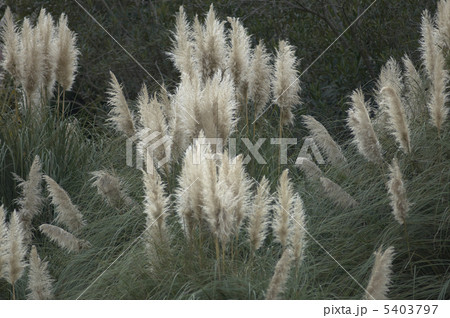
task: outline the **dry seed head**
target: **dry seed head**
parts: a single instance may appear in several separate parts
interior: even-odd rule
[[[9,241],[8,240],[8,231],[6,223],[6,212],[4,209],[3,205],[0,205],[0,280],[3,276],[4,278],[4,273],[6,269],[5,266],[7,262],[8,248]]]
[[[395,218],[401,225],[405,222],[410,206],[410,204],[407,199],[405,186],[404,185],[403,179],[398,163],[398,159],[394,158],[391,165],[389,166],[390,174],[390,178],[387,185],[391,200],[391,205],[393,214]]]
[[[270,192],[269,183],[266,177],[264,175],[258,185],[256,194],[253,199],[252,211],[251,212],[249,218],[248,226],[249,240],[253,251],[258,250],[262,245],[267,234],[269,219],[270,205],[272,200]]]
[[[274,207],[274,213],[273,228],[275,236],[277,242],[281,243],[282,247],[286,248],[288,243],[289,227],[289,222],[292,211],[294,200],[294,196],[293,192],[292,185],[288,176],[288,168],[282,172],[277,190],[277,199],[276,203]]]
[[[2,48],[3,50],[3,58],[2,65],[5,70],[9,72],[16,82],[17,83],[22,82],[22,60],[20,50],[20,40],[16,25],[15,25],[11,11],[8,6],[5,11],[3,28],[1,34],[3,44]]]
[[[237,99],[242,101],[242,103],[246,103],[247,94],[249,81],[248,79],[250,59],[250,37],[247,33],[247,31],[239,20],[238,18],[232,18],[228,17],[228,21],[231,25],[231,31],[229,35],[231,46],[227,63],[227,67],[230,71],[236,88],[236,94],[240,97]]]
[[[11,216],[8,228],[8,241],[7,245],[6,268],[6,273],[5,277],[8,282],[13,286],[16,282],[22,275],[26,266],[25,257],[27,251],[25,246],[23,243],[23,232],[22,227],[20,223],[19,217],[16,211],[14,211]]]
[[[255,107],[255,115],[258,116],[263,112],[270,99],[271,87],[271,76],[272,72],[271,59],[271,55],[267,52],[263,41],[261,40],[254,50],[250,67],[250,71],[248,75],[249,87],[249,97],[253,100]]]
[[[109,94],[108,103],[112,108],[109,114],[110,118],[107,120],[112,123],[116,130],[123,133],[128,137],[131,137],[135,135],[135,130],[134,125],[133,118],[122,90],[122,87],[117,80],[114,74],[110,72],[111,77],[110,88],[107,93]]]
[[[121,182],[119,178],[110,174],[107,171],[102,170],[98,171],[90,172],[94,177],[90,180],[94,180],[92,186],[96,187],[99,194],[108,201],[109,204],[114,207],[120,207],[121,203],[125,203],[127,205],[132,205],[133,201],[122,189]]]
[[[285,41],[280,41],[275,60],[275,67],[273,81],[272,85],[274,102],[273,102],[279,106],[281,114],[281,124],[284,125],[293,124],[294,117],[291,110],[298,104],[300,103],[300,82],[298,76],[297,66],[298,62],[295,56],[295,52],[294,47],[290,45]]]
[[[55,41],[56,49],[56,59],[57,63],[56,70],[56,79],[65,91],[71,90],[75,77],[75,75],[78,65],[78,58],[79,52],[76,46],[76,35],[68,27],[68,23],[66,15],[62,12],[57,27],[57,35]]]
[[[91,246],[91,244],[85,240],[81,240],[77,238],[72,234],[66,231],[59,227],[53,225],[47,224],[42,224],[39,228],[41,232],[47,236],[50,239],[59,245],[60,247],[65,249],[70,252],[78,252]]]
[[[162,238],[166,236],[166,225],[165,221],[167,216],[167,211],[169,203],[169,200],[165,192],[164,185],[159,174],[155,170],[151,175],[143,170],[143,176],[145,195],[145,208],[144,212],[147,217],[147,228],[149,228],[153,222],[155,222]]]
[[[302,157],[298,158],[295,164],[300,168],[309,180],[314,182],[319,181],[320,177],[322,176],[322,172],[318,166],[312,161],[306,158]]]
[[[450,48],[450,1],[446,0],[440,0],[437,5],[437,21],[439,41],[443,47]]]
[[[315,142],[317,143],[321,150],[325,152],[328,161],[333,165],[338,166],[342,166],[346,164],[346,160],[339,146],[333,139],[325,127],[311,116],[302,116],[303,122],[309,131]]]
[[[292,262],[292,251],[289,249],[285,249],[280,259],[277,263],[274,274],[269,285],[268,289],[266,293],[266,300],[274,300],[278,299],[280,295],[286,287],[287,280],[288,280]]]
[[[306,229],[305,215],[303,202],[300,196],[297,193],[294,197],[292,217],[292,227],[291,227],[289,240],[293,250],[293,259],[296,265],[299,266],[303,260],[304,252],[306,245],[306,240],[305,240],[307,232]]]
[[[357,146],[361,154],[368,160],[372,162],[381,163],[382,161],[381,147],[372,125],[362,91],[361,89],[356,89],[351,96],[352,103],[351,101],[352,108],[348,112],[348,117],[347,122],[354,136],[354,142]]]
[[[32,237],[32,220],[41,210],[43,201],[41,184],[42,180],[41,163],[39,157],[36,155],[29,172],[28,179],[25,181],[16,176],[17,181],[19,181],[18,186],[23,192],[16,202],[19,207],[18,215],[24,231],[24,240],[26,244],[30,244]]]
[[[42,8],[39,15],[36,30],[39,41],[42,45],[43,73],[42,85],[42,89],[45,90],[47,98],[51,98],[53,94],[54,85],[56,80],[56,74],[55,74],[57,63],[56,65],[57,58],[56,54],[57,50],[55,39],[54,21],[51,15],[46,13],[46,9]]]
[[[29,293],[27,298],[30,300],[49,300],[53,298],[53,284],[54,280],[50,276],[47,268],[49,263],[41,260],[38,254],[35,246],[33,244],[29,258],[29,263],[28,286]]]
[[[337,184],[325,177],[321,177],[320,180],[325,194],[328,198],[332,200],[339,206],[346,209],[358,206],[358,204],[354,198],[352,197],[343,189]]]
[[[394,136],[402,149],[406,154],[411,152],[410,140],[410,136],[408,124],[403,104],[400,96],[396,92],[393,88],[388,86],[389,87],[384,87],[380,92],[387,97],[388,105],[388,111],[390,122],[390,130],[392,130]]]
[[[44,178],[47,184],[47,189],[49,193],[49,197],[52,203],[55,207],[57,214],[55,221],[60,224],[66,226],[69,231],[74,232],[78,232],[85,224],[85,222],[82,215],[76,206],[72,202],[67,192],[50,177],[45,174]]]
[[[394,253],[394,248],[391,246],[383,252],[381,246],[375,253],[375,261],[369,281],[368,285],[366,290],[365,299],[372,300],[386,300],[389,289],[389,285],[391,280],[392,270],[391,271],[393,257]]]
[[[423,112],[422,104],[418,102],[417,99],[423,93],[422,86],[422,78],[409,57],[406,54],[402,59],[405,71],[404,74],[404,78],[406,90],[405,94],[407,102],[405,106],[406,115],[408,119],[418,118]]]

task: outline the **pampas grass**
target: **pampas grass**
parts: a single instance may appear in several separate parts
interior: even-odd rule
[[[375,133],[368,113],[366,104],[364,100],[364,96],[361,89],[356,89],[351,96],[351,104],[352,108],[348,110],[348,116],[347,123],[351,130],[354,137],[354,142],[357,146],[361,154],[369,161],[377,163],[381,163],[383,159],[381,152],[381,146]]]
[[[135,135],[135,130],[133,118],[122,90],[122,87],[117,80],[114,74],[110,71],[111,80],[110,85],[110,89],[108,92],[109,97],[108,99],[108,103],[112,108],[109,114],[110,118],[108,119],[113,125],[118,132],[124,133],[127,137],[131,137]]]
[[[249,239],[251,247],[253,253],[261,247],[267,234],[269,219],[270,205],[272,200],[271,197],[269,185],[267,178],[264,175],[258,185],[256,194],[253,199],[252,211],[249,217],[248,227]]]
[[[292,255],[295,266],[298,268],[303,261],[304,251],[306,246],[306,242],[305,238],[307,233],[306,228],[304,205],[303,201],[300,196],[297,194],[295,194],[293,201],[292,226],[289,240],[292,247],[291,247],[293,252]]]
[[[103,170],[95,171],[90,173],[94,176],[91,180],[93,180],[92,186],[96,187],[99,194],[112,206],[118,208],[123,204],[130,206],[133,204],[133,200],[122,190],[121,182],[119,178]]]
[[[400,225],[404,225],[410,206],[410,204],[407,199],[406,192],[401,171],[398,164],[398,159],[394,158],[391,165],[389,166],[390,174],[390,178],[387,184],[388,189],[391,200],[391,205],[393,214],[396,220]]]
[[[326,196],[330,199],[335,202],[335,204],[343,208],[347,209],[352,208],[357,206],[358,204],[355,199],[351,196],[343,189],[337,184],[325,177],[321,177],[320,180]]]
[[[28,289],[30,292],[28,295],[28,299],[33,300],[48,300],[53,299],[53,284],[54,280],[50,276],[47,268],[49,263],[41,260],[38,254],[35,246],[33,245],[30,253],[29,262]]]
[[[299,157],[296,161],[295,163],[303,172],[310,181],[315,182],[319,181],[320,177],[322,176],[322,172],[318,166],[312,161],[308,159],[303,157]]]
[[[366,289],[365,299],[382,300],[388,299],[387,294],[389,290],[389,286],[391,279],[392,271],[391,269],[394,252],[394,247],[391,246],[383,252],[381,246],[375,253],[375,261],[369,281],[368,285]]]
[[[12,285],[12,291],[13,299],[15,299],[15,286],[16,282],[20,279],[23,274],[25,267],[26,267],[25,256],[27,252],[25,245],[23,243],[24,238],[23,233],[17,212],[15,210],[11,216],[10,222],[9,222],[7,238],[8,238],[6,261],[6,273],[5,277],[8,282]]]
[[[330,135],[325,127],[311,116],[302,116],[303,122],[309,131],[315,142],[326,155],[326,157],[330,164],[337,166],[342,166],[346,164],[346,160],[339,146],[333,139]]]
[[[248,75],[249,85],[249,97],[254,101],[254,110],[255,120],[261,115],[270,99],[271,87],[271,73],[272,75],[271,55],[267,51],[263,41],[260,40],[253,53],[250,67],[250,71]]]
[[[294,118],[291,109],[301,102],[299,96],[300,90],[300,82],[298,78],[298,73],[297,69],[298,62],[295,56],[295,51],[293,46],[289,45],[289,43],[285,41],[280,41],[275,60],[274,71],[274,75],[272,84],[274,104],[278,105],[280,109],[280,126],[291,124],[293,124]]]
[[[0,205],[0,279],[4,277],[5,271],[6,270],[5,265],[7,261],[7,257],[8,235],[8,231],[6,223],[6,214],[3,205]]]
[[[11,74],[17,84],[22,81],[22,59],[20,55],[20,40],[16,25],[15,25],[11,11],[8,6],[5,11],[4,18],[4,23],[3,28],[1,34],[3,44],[2,48],[3,50],[2,54],[3,54],[2,66],[5,70]]]
[[[289,249],[285,249],[280,259],[277,263],[274,274],[270,282],[268,289],[266,293],[266,300],[274,300],[278,299],[280,295],[283,291],[285,289],[291,267],[292,261],[292,251]]]
[[[67,16],[63,13],[60,17],[57,27],[55,43],[56,51],[56,79],[65,92],[71,90],[74,80],[78,65],[78,58],[79,52],[76,46],[76,35],[68,27],[68,23]]]
[[[53,241],[62,248],[70,252],[78,252],[91,246],[91,244],[85,240],[81,240],[76,237],[72,234],[68,232],[57,226],[52,225],[48,224],[42,224],[39,228],[42,233],[46,235],[49,239]]]
[[[29,244],[32,238],[32,222],[34,217],[39,214],[42,207],[43,201],[41,183],[42,185],[42,174],[41,170],[42,168],[39,156],[36,155],[31,166],[28,177],[26,181],[17,176],[16,177],[17,181],[19,181],[18,186],[22,191],[22,194],[16,201],[19,208],[18,215],[24,231],[24,243]]]
[[[294,196],[291,182],[288,176],[288,168],[282,172],[277,190],[277,200],[274,208],[275,215],[274,213],[273,227],[275,238],[277,242],[281,243],[284,251],[287,246],[288,242],[289,228],[289,222],[292,212],[293,205],[294,201]]]
[[[437,21],[439,41],[442,45],[442,46],[446,48],[450,48],[450,1],[446,0],[440,0],[437,4]]]
[[[394,136],[399,144],[401,149],[406,153],[411,153],[410,136],[409,128],[403,104],[400,97],[393,88],[388,86],[389,87],[384,87],[380,92],[387,97],[388,103],[388,111],[390,122],[390,126]]]
[[[85,224],[85,222],[82,215],[76,206],[72,202],[67,192],[50,177],[45,175],[44,178],[47,184],[47,189],[49,193],[49,198],[51,198],[51,201],[54,206],[57,213],[56,222],[67,227],[68,230],[72,232],[78,232]]]

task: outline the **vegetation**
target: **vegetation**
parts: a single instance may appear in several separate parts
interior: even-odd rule
[[[9,9],[5,13],[2,37],[4,77],[1,90],[0,147],[0,297],[6,299],[307,299],[450,299],[449,185],[450,143],[447,97],[450,35],[450,0],[440,0],[436,15],[422,12],[419,64],[405,54],[401,64],[394,58],[386,59],[374,87],[352,90],[359,85],[325,98],[314,96],[307,76],[298,81],[298,63],[305,50],[295,48],[296,38],[282,39],[250,37],[241,19],[221,20],[212,5],[204,16],[189,19],[188,8],[178,7],[172,36],[165,41],[169,56],[159,51],[167,85],[142,84],[123,76],[117,77],[105,67],[84,73],[83,54],[88,43],[69,29],[64,13],[55,24],[52,15],[42,8],[37,19],[14,21]],[[318,166],[309,158],[298,158],[299,149],[289,148],[285,161],[281,145],[262,143],[259,151],[266,164],[257,163],[244,138],[255,144],[259,138],[294,137],[306,136],[310,133],[326,161]],[[314,100],[318,103],[347,104],[346,133],[335,134],[328,120],[321,124],[317,117],[336,115],[334,109],[321,116],[298,106]],[[70,90],[90,86],[87,76],[103,77],[101,88],[91,87],[89,111],[104,112],[99,119],[74,116]],[[126,138],[145,139],[152,135],[152,143],[161,142],[152,155],[146,154],[145,144],[138,144],[135,155],[143,160],[142,170],[127,166]],[[363,79],[376,70],[363,46],[341,59],[357,60],[353,54],[361,55]],[[283,1],[287,8],[295,8],[315,14],[317,8],[304,6],[302,1]],[[323,20],[338,31],[344,9]],[[328,73],[329,78],[351,76],[353,61],[342,70]],[[222,138],[225,151],[206,138]],[[157,7],[173,14],[172,2]],[[347,42],[362,41],[358,36],[347,38]],[[133,99],[126,98],[129,85]],[[374,91],[373,100],[364,97]],[[104,91],[108,97],[100,106]]]

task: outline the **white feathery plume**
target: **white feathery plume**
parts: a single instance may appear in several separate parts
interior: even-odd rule
[[[296,265],[299,266],[303,260],[305,247],[306,247],[306,242],[305,238],[307,233],[306,232],[306,227],[304,207],[303,201],[299,195],[295,193],[293,201],[292,224],[289,240],[293,250],[293,259]]]
[[[292,108],[296,105],[300,103],[300,82],[298,76],[297,66],[298,62],[295,55],[294,47],[290,45],[285,41],[280,41],[275,60],[275,68],[272,86],[274,103],[278,105],[280,109],[280,115],[281,125],[293,124],[294,117],[292,113]]]
[[[421,55],[425,69],[430,79],[432,78],[432,74],[435,67],[436,60],[435,51],[436,53],[435,35],[436,31],[434,26],[434,22],[428,11],[424,10],[422,14],[421,29],[420,49]]]
[[[5,70],[11,74],[17,84],[22,81],[22,62],[20,50],[20,38],[15,24],[13,18],[11,11],[8,6],[5,11],[4,18],[4,22],[1,34],[3,45],[2,47],[3,51],[3,56],[2,65]]]
[[[264,175],[258,185],[256,194],[253,199],[252,212],[250,213],[248,225],[249,240],[253,252],[259,249],[262,245],[266,237],[268,228],[269,220],[270,205],[272,200],[269,187],[269,183],[266,177]]]
[[[23,242],[23,233],[18,214],[15,210],[11,216],[9,223],[8,230],[8,239],[6,261],[6,273],[5,278],[10,284],[14,286],[18,279],[20,279],[23,273],[26,266],[25,257],[27,251],[25,246]]]
[[[42,45],[42,52],[43,66],[42,73],[43,71],[42,88],[45,93],[46,98],[51,98],[53,94],[53,91],[56,79],[55,71],[57,66],[57,58],[56,53],[57,49],[55,41],[54,21],[51,15],[46,13],[46,9],[42,8],[39,15],[36,30],[39,41]]]
[[[361,154],[368,160],[372,162],[381,163],[382,161],[381,146],[375,133],[368,113],[366,104],[364,100],[364,96],[361,89],[356,89],[351,96],[352,103],[351,101],[352,108],[348,112],[348,117],[347,122],[354,136],[354,142],[357,146]]]
[[[337,184],[325,177],[321,177],[320,180],[326,196],[333,201],[339,206],[346,209],[354,207],[358,205],[357,201],[352,197],[343,189]]]
[[[163,242],[167,240],[166,219],[169,200],[165,192],[164,185],[159,174],[155,170],[151,174],[143,171],[143,177],[145,196],[145,208],[144,212],[146,215],[146,234],[151,239],[158,239],[158,242]],[[154,227],[157,229],[158,237],[155,237]],[[152,224],[156,222],[156,227]]]
[[[129,109],[128,104],[122,91],[122,87],[117,80],[114,74],[110,72],[111,77],[110,88],[108,91],[109,98],[108,99],[108,103],[112,108],[109,114],[110,118],[108,119],[114,126],[117,131],[124,133],[127,137],[131,137],[135,135],[135,130],[134,126],[133,117]]]
[[[166,139],[163,144],[156,148],[152,154],[159,164],[165,158],[170,158],[171,140],[170,138],[166,138],[169,134],[169,130],[165,116],[162,108],[164,107],[157,99],[156,92],[153,97],[154,98],[149,99],[148,91],[146,85],[144,84],[138,96],[138,103],[137,101],[140,117],[140,122],[142,127],[139,132],[143,139],[151,134],[158,133],[160,134],[151,140],[154,144],[162,138]],[[148,146],[146,142],[138,147],[142,155],[144,155],[145,148]],[[144,149],[141,149],[142,145]]]
[[[253,100],[255,109],[255,117],[259,116],[264,110],[270,99],[271,87],[271,76],[272,72],[271,59],[271,55],[267,52],[263,41],[261,40],[254,50],[251,61],[250,70],[248,75],[249,87],[249,97]]]
[[[389,290],[389,285],[391,280],[392,270],[391,271],[393,257],[394,253],[394,248],[391,246],[383,252],[381,246],[375,253],[375,261],[369,281],[368,285],[366,289],[365,299],[372,300],[384,300],[388,299],[387,294]]]
[[[310,181],[319,181],[320,177],[322,176],[322,172],[318,166],[312,161],[307,158],[301,157],[297,158],[297,159],[295,164],[299,167]]]
[[[62,13],[58,22],[55,42],[56,50],[56,79],[65,91],[71,90],[75,77],[78,65],[78,59],[79,51],[76,47],[76,35],[68,27],[68,23],[67,16],[63,13]]]
[[[28,18],[24,18],[21,34],[21,65],[22,82],[21,83],[26,95],[28,106],[34,105],[39,96],[38,95],[40,87],[41,89],[43,78],[43,69],[44,65],[43,63],[42,44],[37,36],[37,31],[32,27]]]
[[[8,250],[7,252],[9,242],[8,241],[8,231],[6,223],[6,212],[4,209],[3,205],[0,205],[0,280],[3,276],[4,278],[4,273],[6,269],[5,266],[7,262],[7,260]]]
[[[275,236],[276,241],[280,243],[285,250],[288,244],[289,226],[290,215],[293,213],[292,212],[294,200],[294,196],[293,192],[292,185],[288,176],[288,168],[282,172],[277,189],[277,198],[276,203],[274,207],[274,212],[273,228]]]
[[[437,5],[437,22],[439,41],[443,47],[450,48],[450,1],[446,0],[440,0]]]
[[[431,118],[431,122],[437,129],[439,134],[448,115],[449,110],[446,105],[448,98],[447,88],[449,80],[449,76],[448,72],[445,68],[445,59],[443,53],[439,47],[435,44],[433,53],[434,57],[434,61],[433,65],[434,67],[431,71],[431,97],[427,105]]]
[[[227,67],[231,74],[236,90],[236,94],[240,97],[237,99],[241,101],[241,106],[247,102],[247,97],[249,80],[248,79],[250,60],[250,37],[247,33],[247,31],[238,18],[234,18],[228,17],[228,21],[231,25],[231,30],[229,36],[231,44],[229,55],[227,63]]]
[[[342,166],[346,164],[346,160],[342,152],[340,147],[333,139],[330,135],[326,128],[318,121],[311,116],[307,116],[303,115],[303,122],[309,131],[315,142],[319,146],[321,150],[325,152],[327,159],[332,165],[338,166]]]
[[[184,73],[191,77],[198,76],[198,71],[193,59],[193,38],[191,26],[189,25],[183,6],[180,6],[179,11],[176,17],[176,23],[175,30],[173,33],[172,43],[172,47],[171,51],[169,55],[175,66],[181,74]]]
[[[116,207],[120,207],[123,203],[129,206],[133,204],[133,200],[123,191],[120,179],[103,170],[91,172],[93,182],[92,186],[96,187],[98,192],[111,206]]]
[[[39,228],[42,233],[44,234],[62,248],[63,248],[70,252],[78,252],[91,246],[91,244],[87,241],[76,238],[74,235],[68,232],[57,226],[52,225],[48,224],[42,224]]]
[[[289,249],[285,249],[280,259],[277,263],[274,274],[269,285],[268,289],[266,293],[266,300],[274,300],[278,299],[280,295],[286,287],[287,280],[288,280],[292,262],[292,251]]]
[[[26,244],[30,244],[32,237],[32,220],[40,211],[43,202],[41,182],[42,184],[42,174],[41,170],[42,168],[39,156],[36,155],[31,166],[28,177],[26,181],[17,176],[16,177],[17,181],[19,181],[18,186],[21,190],[22,194],[16,201],[19,208],[18,215],[24,231],[24,240]]]
[[[38,254],[35,246],[33,245],[30,253],[29,260],[28,288],[30,292],[27,298],[30,300],[49,300],[53,299],[53,284],[54,280],[50,276],[48,269],[48,262],[41,260]]]
[[[405,96],[407,101],[405,109],[408,119],[418,118],[421,114],[425,108],[421,108],[421,103],[418,102],[418,98],[423,94],[422,85],[422,79],[419,73],[415,67],[409,56],[405,55],[402,59],[405,71],[404,74],[405,87],[406,89]]]
[[[388,86],[381,89],[381,94],[386,96],[388,103],[388,111],[390,122],[390,130],[392,130],[394,136],[399,144],[401,149],[406,153],[411,153],[410,134],[407,120],[403,104],[401,98],[392,87]]]
[[[394,158],[391,165],[389,166],[390,174],[390,178],[387,184],[388,190],[390,195],[392,211],[395,218],[401,225],[405,222],[410,206],[410,204],[407,199],[406,192],[401,171],[398,164],[398,159]]]
[[[51,198],[51,201],[54,206],[57,213],[56,222],[67,227],[68,230],[72,232],[78,232],[85,224],[85,222],[82,215],[76,206],[72,202],[69,196],[65,190],[49,176],[45,175],[44,178],[47,184],[47,189],[49,193],[49,198]]]
[[[204,26],[201,26],[196,16],[194,23],[195,54],[197,62],[200,67],[200,71],[202,76],[202,80],[205,81],[214,75],[218,71],[225,71],[227,53],[226,48],[226,40],[224,27],[224,23],[216,19],[216,15],[212,3],[206,16]]]

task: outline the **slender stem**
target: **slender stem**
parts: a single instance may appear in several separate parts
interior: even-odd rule
[[[14,301],[15,299],[15,284],[12,284],[12,297]]]

